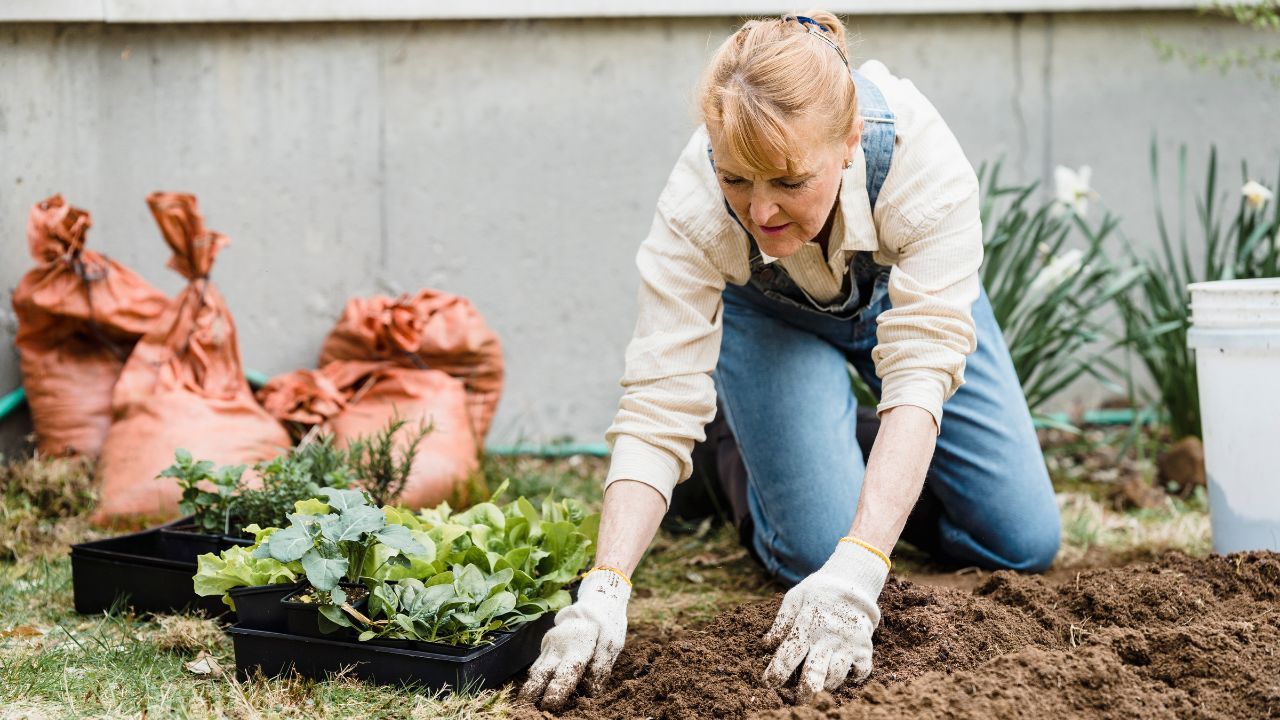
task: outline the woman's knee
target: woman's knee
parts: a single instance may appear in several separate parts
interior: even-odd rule
[[[1055,506],[1052,512],[1044,511],[1015,518],[1001,527],[985,528],[987,551],[993,569],[1006,569],[1025,572],[1043,572],[1051,566],[1059,551],[1061,538],[1061,522]]]
[[[779,580],[788,585],[794,585],[818,569],[828,560],[840,538],[845,534],[851,522],[851,517],[836,517],[834,513],[828,513],[829,517],[818,517],[819,511],[815,508],[815,514],[809,522],[788,527],[762,529],[757,523],[753,533],[754,549],[768,571]]]

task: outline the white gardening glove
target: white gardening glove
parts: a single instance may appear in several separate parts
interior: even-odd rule
[[[549,710],[558,710],[564,706],[581,679],[585,679],[591,694],[596,694],[608,678],[614,663],[623,646],[627,625],[626,611],[631,589],[620,573],[602,569],[593,569],[582,579],[576,602],[560,611],[555,617],[555,626],[543,638],[539,657],[529,671],[529,677],[519,692],[521,699]]]
[[[784,684],[803,660],[804,666],[798,682],[798,702],[806,703],[820,690],[833,690],[843,683],[852,666],[855,680],[860,681],[869,676],[872,665],[872,634],[881,617],[876,602],[889,571],[888,560],[859,545],[846,540],[840,542],[829,560],[820,568],[786,593],[775,622],[764,638],[765,645],[778,650],[764,674],[765,683],[776,687]]]

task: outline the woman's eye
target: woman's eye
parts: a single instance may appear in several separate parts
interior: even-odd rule
[[[777,183],[782,187],[789,190],[797,190],[806,186],[808,182],[807,180],[790,183],[778,179]]]
[[[743,184],[746,181],[742,178],[725,176],[721,176],[721,179],[724,184],[734,186]]]

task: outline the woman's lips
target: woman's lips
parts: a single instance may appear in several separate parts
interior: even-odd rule
[[[770,236],[775,236],[780,234],[788,228],[791,223],[787,223],[775,226],[757,225],[763,233]]]

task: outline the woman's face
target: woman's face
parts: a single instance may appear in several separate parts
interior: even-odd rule
[[[734,158],[715,129],[709,128],[718,182],[733,212],[751,234],[765,254],[779,258],[789,256],[820,233],[833,209],[845,164],[859,140],[861,124],[846,141],[815,140],[805,143],[804,138],[821,138],[819,128],[812,118],[796,120],[792,128],[805,150],[803,157],[790,158],[795,175],[759,175]],[[780,155],[772,160],[776,166],[788,167],[787,159]]]

